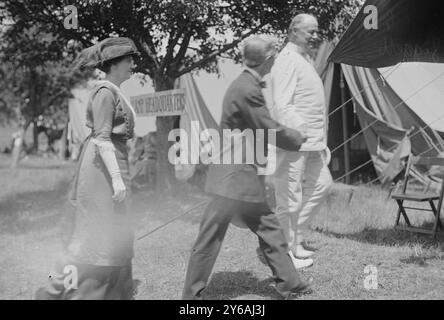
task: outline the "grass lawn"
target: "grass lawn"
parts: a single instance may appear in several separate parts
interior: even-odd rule
[[[303,278],[314,277],[314,293],[302,299],[444,299],[444,240],[441,236],[436,243],[427,236],[393,230],[396,208],[395,203],[387,198],[387,193],[377,188],[357,187],[350,198],[351,189],[337,184],[329,196],[319,215],[314,219],[308,242],[317,249],[314,266],[301,272]],[[0,154],[0,176],[3,187],[0,191],[0,299],[30,299],[37,288],[45,283],[48,272],[60,249],[63,231],[60,227],[64,216],[73,210],[67,200],[67,195],[74,170],[75,163],[31,157],[24,161],[19,169],[11,171],[8,166],[9,158]],[[134,276],[138,285],[136,299],[180,299],[188,256],[198,230],[201,208],[177,220],[142,240],[136,242],[136,256],[134,260]],[[231,226],[228,232],[205,295],[205,299],[277,299],[270,271],[257,258],[255,252],[257,240],[250,232]],[[182,191],[159,199],[147,192],[135,193],[135,213],[139,220],[138,235],[155,228],[205,199],[204,195]],[[365,268],[368,264],[377,268],[378,289],[369,290],[364,288]],[[431,220],[431,213],[420,213],[412,219],[419,225]]]

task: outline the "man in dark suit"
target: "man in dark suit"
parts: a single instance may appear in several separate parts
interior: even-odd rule
[[[260,247],[275,279],[277,291],[285,298],[291,298],[310,291],[310,284],[300,279],[288,253],[289,249],[279,222],[265,201],[265,192],[264,177],[258,174],[259,164],[255,155],[254,163],[236,162],[228,164],[222,160],[228,151],[230,155],[226,159],[232,159],[231,155],[240,151],[232,148],[237,145],[237,149],[250,150],[248,146],[231,143],[230,147],[223,150],[220,154],[220,164],[213,163],[209,167],[205,190],[213,196],[206,208],[202,219],[198,236],[192,251],[188,266],[183,293],[183,299],[201,299],[201,293],[205,288],[218,254],[227,229],[233,218],[239,220],[257,235]],[[256,36],[246,40],[243,55],[246,68],[242,73],[229,87],[223,101],[223,110],[220,131],[224,133],[228,129],[239,132],[235,139],[242,141],[242,134],[249,130],[254,132],[254,140],[257,140],[256,132],[259,128],[265,131],[262,147],[266,148],[269,129],[276,133],[275,140],[277,146],[286,150],[297,151],[306,139],[299,132],[282,126],[271,118],[262,93],[262,77],[270,72],[276,53],[276,41],[270,37]],[[227,140],[223,133],[223,142]],[[257,141],[253,145],[258,146]]]

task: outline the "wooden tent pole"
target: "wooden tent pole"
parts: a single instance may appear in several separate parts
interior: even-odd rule
[[[343,137],[343,141],[347,141],[347,140],[349,136],[348,130],[347,115],[345,106],[341,109],[342,115],[342,121]],[[345,174],[346,174],[351,171],[350,170],[349,144],[345,142],[344,147],[344,164]],[[341,65],[340,68],[340,78],[341,100],[341,104],[344,104],[346,100],[345,97],[345,84],[344,77]],[[350,175],[346,175],[345,178],[345,182],[346,184],[350,184]]]

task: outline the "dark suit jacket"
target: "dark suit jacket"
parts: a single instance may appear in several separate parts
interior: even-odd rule
[[[295,130],[284,127],[272,119],[267,108],[261,89],[260,81],[246,70],[229,86],[223,101],[223,109],[220,130],[227,129],[238,129],[242,131],[246,129],[264,129],[266,138],[268,129],[272,129],[276,130],[276,145],[284,150],[298,151],[303,141],[301,134]],[[207,179],[205,189],[209,193],[233,199],[249,202],[260,203],[265,201],[265,194],[264,177],[257,174],[257,165],[242,163],[240,164],[211,164],[208,171]],[[265,144],[264,148],[266,151],[267,138],[261,143]]]

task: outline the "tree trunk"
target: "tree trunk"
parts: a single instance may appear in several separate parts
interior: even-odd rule
[[[35,70],[31,69],[30,70],[30,93],[29,100],[30,98],[30,103],[33,113],[33,149],[32,147],[33,152],[37,152],[38,150],[38,139],[37,118],[37,96],[36,88],[37,74]]]
[[[65,125],[62,136],[60,140],[59,157],[62,160],[66,159],[67,146],[68,142],[67,140],[68,134],[68,121]]]
[[[167,116],[163,117],[156,117],[157,135],[156,134],[157,153],[157,164],[156,191],[159,193],[166,190],[171,190],[175,185],[174,166],[168,161],[168,151],[172,143],[168,141],[168,134],[173,128],[175,117],[173,116]],[[164,76],[158,76],[154,78],[154,85],[156,92],[161,91],[174,89],[174,79]]]
[[[37,122],[35,118],[32,122],[33,126],[33,143],[32,152],[37,154],[39,145],[38,138],[38,133]]]
[[[156,121],[157,131],[156,142],[157,140],[157,169],[156,190],[159,191],[171,190],[174,185],[174,169],[173,165],[169,162],[168,157],[168,151],[171,144],[168,140],[168,135],[170,131],[173,127],[173,117],[170,116],[166,117],[157,117]]]
[[[23,143],[25,134],[30,122],[29,122],[21,126],[20,126],[18,131],[17,131],[16,135],[14,134],[13,148],[11,158],[11,163],[10,167],[15,169],[18,165],[20,159],[20,155],[23,147]]]

